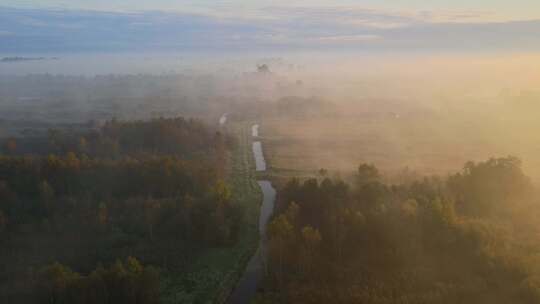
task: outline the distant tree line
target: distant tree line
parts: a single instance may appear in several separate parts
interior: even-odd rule
[[[32,154],[47,155],[51,154],[62,155],[72,153],[100,158],[142,157],[162,155],[179,155],[186,158],[213,156],[234,144],[233,138],[210,128],[200,121],[180,117],[169,119],[161,118],[148,121],[119,121],[115,119],[108,121],[98,129],[85,129],[68,131],[49,128],[46,137],[12,138],[4,140],[3,150],[5,155],[19,155]]]

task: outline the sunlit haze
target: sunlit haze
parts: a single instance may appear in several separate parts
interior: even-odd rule
[[[2,0],[0,4],[0,303],[19,304],[274,304],[420,304],[540,304],[540,59],[540,0],[258,0]]]

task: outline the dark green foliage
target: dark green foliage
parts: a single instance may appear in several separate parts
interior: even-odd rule
[[[24,224],[39,223],[45,219],[62,222],[61,218],[74,217],[90,225],[107,224],[111,228],[118,225],[122,230],[145,230],[133,227],[152,222],[165,226],[170,226],[169,221],[174,221],[181,230],[171,233],[188,238],[195,234],[201,236],[206,240],[230,240],[233,236],[229,227],[235,219],[230,217],[236,213],[231,208],[227,187],[219,180],[214,169],[204,164],[170,157],[139,160],[133,159],[113,160],[79,159],[73,154],[69,154],[65,157],[50,156],[45,158],[0,157],[0,178],[1,184],[0,197],[3,203],[0,209],[10,220],[9,227],[14,230]],[[213,237],[217,233],[222,237]],[[187,233],[190,229],[194,233]],[[107,215],[102,214],[107,210]]]
[[[129,256],[124,262],[119,260],[108,268],[99,267],[86,276],[74,272],[66,266],[56,263],[43,267],[38,273],[36,278],[37,302],[51,304],[77,303],[92,304],[110,304],[127,303],[154,304],[159,303],[159,275],[157,270],[151,266],[143,267],[138,260]]]
[[[149,122],[110,122],[98,131],[78,135],[49,131],[46,154],[0,156],[0,258],[4,263],[0,267],[0,302],[21,303],[38,292],[42,303],[154,303],[159,299],[156,275],[150,266],[142,268],[135,259],[114,263],[109,269],[95,268],[100,263],[109,264],[132,255],[147,265],[153,265],[165,271],[172,269],[177,273],[189,267],[194,257],[217,247],[228,246],[236,242],[243,219],[242,209],[233,204],[225,173],[231,140],[196,121],[179,118],[154,120]],[[54,260],[72,266],[76,273],[59,264],[51,264]],[[35,291],[30,286],[32,281],[37,282]],[[50,263],[36,275],[37,270]]]

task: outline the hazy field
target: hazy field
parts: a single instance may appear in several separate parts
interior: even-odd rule
[[[314,173],[321,168],[346,174],[357,165],[364,162],[376,164],[389,177],[403,180],[418,175],[443,175],[461,169],[467,161],[478,161],[493,157],[512,155],[519,157],[523,162],[525,172],[537,183],[540,179],[540,138],[538,118],[540,93],[532,80],[538,76],[533,70],[535,61],[531,60],[531,66],[525,67],[519,57],[486,58],[476,62],[472,58],[460,60],[456,57],[452,59],[435,59],[414,69],[414,59],[407,63],[395,61],[395,69],[390,68],[391,63],[373,62],[369,69],[377,71],[377,75],[359,72],[338,73],[335,79],[312,79],[321,89],[320,99],[292,99],[266,105],[261,116],[262,121],[261,134],[268,143],[265,147],[272,169],[282,170],[287,169],[292,174]]]
[[[392,176],[399,175],[407,168],[409,173],[416,172],[421,175],[442,174],[458,170],[468,161],[476,161],[498,156],[515,155],[523,159],[525,171],[537,181],[540,170],[540,136],[532,131],[529,138],[520,138],[507,133],[503,125],[493,126],[491,134],[484,127],[473,121],[452,121],[448,118],[426,117],[419,118],[397,117],[370,118],[365,116],[354,117],[347,116],[337,118],[292,120],[279,118],[266,120],[263,135],[268,143],[267,150],[273,169],[285,168],[303,171],[313,171],[323,168],[335,171],[347,172],[353,164],[359,164],[364,162],[373,163]],[[510,137],[500,138],[505,133]]]

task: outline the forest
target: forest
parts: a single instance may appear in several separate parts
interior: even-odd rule
[[[521,168],[521,161],[513,156],[466,163],[461,171],[442,177],[428,177],[401,184],[387,184],[378,169],[373,164],[361,164],[349,180],[326,177],[324,169],[318,178],[292,179],[279,183],[276,212],[268,227],[268,271],[256,303],[515,303],[540,303],[540,261],[537,254],[540,247],[537,237],[540,228],[539,221],[538,192]]]
[[[236,144],[235,139],[197,120],[179,118],[155,119],[148,121],[109,121],[97,128],[72,131],[49,130],[46,137],[31,137],[9,138],[3,142],[4,152],[0,159],[0,303],[159,303],[163,290],[163,281],[170,272],[180,273],[194,261],[196,257],[213,248],[228,247],[236,242],[243,219],[242,210],[232,202],[228,176],[230,153]]]

